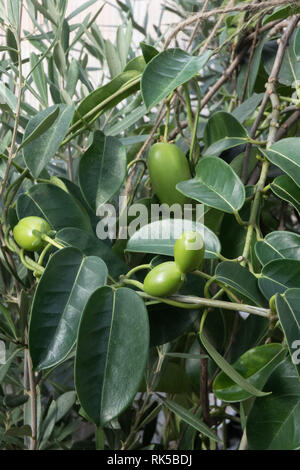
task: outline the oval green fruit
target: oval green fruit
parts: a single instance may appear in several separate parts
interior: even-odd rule
[[[201,236],[198,232],[194,231],[185,231],[176,241],[174,247],[174,258],[177,265],[181,272],[185,273],[193,271],[202,267],[204,258],[205,248],[204,242]]]
[[[144,288],[145,292],[152,296],[157,297],[164,297],[169,296],[177,292],[184,280],[184,276],[178,268],[175,262],[171,261],[172,262],[166,262],[156,266],[147,274],[144,280]]]
[[[161,203],[165,203],[171,206],[172,204],[177,203],[182,205],[188,202],[189,198],[180,193],[175,187],[178,183],[192,178],[188,161],[181,149],[174,144],[164,143],[156,143],[150,149],[148,157],[148,169],[153,189],[158,198]]]
[[[47,234],[51,229],[51,228],[47,221],[42,218],[35,216],[30,216],[24,218],[20,220],[13,230],[13,235],[15,240],[20,247],[28,251],[38,251],[45,246],[45,242],[41,238],[42,234]]]

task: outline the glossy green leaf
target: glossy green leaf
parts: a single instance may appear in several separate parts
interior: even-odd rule
[[[202,224],[188,220],[174,219],[166,219],[153,222],[144,226],[138,230],[132,235],[127,244],[126,251],[159,254],[169,256],[173,256],[174,245],[177,238],[186,230],[197,230],[203,237],[205,245],[205,258],[215,258],[217,253],[220,253],[221,248],[217,236],[210,230]]]
[[[97,290],[90,298],[82,316],[79,330],[75,369],[75,380],[76,390],[81,404],[88,416],[94,421],[97,426],[102,426],[120,414],[129,404],[133,399],[139,387],[147,360],[149,343],[149,328],[147,311],[141,298],[133,290],[126,288],[121,288],[114,290],[108,287],[104,287]]]
[[[99,258],[94,256],[86,257],[76,248],[67,247],[55,253],[50,259],[40,280],[35,294],[31,311],[29,334],[29,347],[34,369],[43,369],[51,367],[62,361],[72,349],[75,343],[81,315],[90,296],[96,289],[105,285],[107,276],[107,268],[104,262]]]
[[[94,121],[103,111],[110,109],[139,89],[139,80],[134,80],[140,78],[140,72],[133,70],[129,71],[123,72],[105,85],[93,91],[85,98],[82,101],[75,112],[75,115],[72,123],[73,129],[71,130],[75,131],[82,127],[87,123]]]
[[[37,215],[45,218],[56,231],[66,227],[74,227],[91,232],[93,231],[87,214],[71,195],[56,185],[44,183],[40,183],[31,187],[25,195],[20,195],[17,201],[17,213],[19,219],[28,215]]]
[[[271,189],[275,195],[293,205],[293,206],[297,211],[300,215],[300,188],[289,176],[285,175],[280,175],[274,179],[274,180],[270,185]]]
[[[22,142],[18,149],[19,151],[28,144],[33,141],[39,137],[43,134],[50,128],[57,118],[60,112],[60,110],[59,106],[54,106],[52,112],[45,117],[40,123],[33,131],[33,132],[26,137],[24,134]]]
[[[294,182],[300,187],[300,162],[299,158],[300,150],[300,137],[292,137],[283,139],[275,143],[267,149],[262,151],[268,159],[270,161],[291,177]]]
[[[232,114],[226,112],[220,111],[213,114],[209,119],[205,127],[204,132],[203,139],[206,147],[208,147],[214,143],[228,137],[236,137],[247,138],[248,134],[246,129],[240,123],[236,117]]]
[[[261,389],[263,388],[268,378],[277,365],[283,360],[286,354],[286,351],[281,344],[273,343],[258,346],[245,352],[232,366],[235,370],[251,383],[254,387]],[[215,393],[216,397],[225,402],[235,402],[245,400],[252,396],[241,388],[222,371],[218,374],[213,383],[213,392]]]
[[[264,95],[264,93],[253,93],[250,98],[249,98],[233,110],[231,115],[236,118],[239,122],[243,122],[253,114],[257,107],[261,102]]]
[[[257,279],[249,270],[241,266],[239,263],[227,261],[224,261],[217,266],[215,275],[217,280],[227,285],[231,288],[236,292],[240,293],[245,298],[252,303],[256,305],[261,306],[265,305],[266,303],[260,291],[259,291]],[[242,310],[242,304],[241,306],[241,312]]]
[[[155,56],[147,65],[143,73],[141,81],[141,90],[145,104],[148,110],[159,103],[178,87],[193,78],[205,65],[211,54],[208,50],[199,56],[193,56],[178,48],[166,50]]]
[[[292,15],[295,14],[300,13],[300,7],[297,7],[295,3],[290,5],[284,6],[280,6],[276,8],[275,9],[271,14],[265,16],[263,20],[262,24],[266,24],[270,22],[278,20],[287,18]]]
[[[132,70],[137,71],[141,73],[143,73],[144,69],[145,69],[146,63],[143,57],[144,56],[137,56],[129,61],[126,65],[124,69],[124,72]]]
[[[251,396],[261,397],[266,395],[271,392],[264,392],[256,388],[250,381],[245,378],[233,367],[229,364],[226,360],[212,345],[208,340],[204,333],[200,333],[200,338],[203,345],[211,357],[223,372],[235,383],[244,391],[248,393]]]
[[[208,120],[204,130],[203,138],[206,148],[204,155],[207,156],[216,155],[227,148],[236,146],[246,142],[248,137],[247,131],[239,121],[232,114],[221,111],[213,114]]]
[[[56,233],[56,240],[66,245],[75,247],[79,249],[87,256],[98,256],[105,262],[109,270],[110,275],[116,280],[117,280],[119,276],[126,273],[129,269],[125,263],[117,256],[109,245],[104,241],[97,238],[92,234],[77,228],[65,228]]]
[[[300,307],[300,288],[296,288],[294,289],[288,289],[283,295],[276,295],[275,301],[277,313],[281,324],[284,331],[291,356],[294,365],[300,378]]]
[[[90,207],[96,210],[102,205],[112,198],[112,197],[120,188],[124,180],[126,173],[126,153],[125,149],[115,137],[107,136],[100,131],[95,131],[94,136],[93,143],[86,151],[81,158],[79,166],[79,183],[83,194]]]
[[[196,168],[196,175],[193,179],[179,183],[175,186],[179,191],[188,197],[225,212],[232,213],[239,210],[243,206],[245,199],[245,191],[244,186],[240,179],[228,164],[220,158],[213,157],[203,158],[198,164]]]
[[[265,237],[263,241],[256,242],[255,247],[255,251],[258,258],[262,265],[264,265],[273,260],[278,259],[291,259],[300,260],[300,235],[292,232],[284,231],[275,231],[270,233]]]
[[[228,149],[236,147],[247,143],[248,139],[247,138],[235,137],[226,137],[209,146],[203,153],[204,158],[205,157],[218,156],[224,151]]]
[[[168,409],[177,415],[183,421],[197,430],[202,434],[217,442],[221,442],[219,438],[207,425],[194,415],[194,414],[177,403],[173,401],[168,399],[163,399],[163,405]]]
[[[39,176],[41,172],[54,156],[61,144],[67,132],[74,114],[74,107],[61,104],[62,105],[57,105],[59,108],[59,114],[50,127],[38,137],[28,143],[23,150],[23,155],[27,166],[35,178]],[[44,126],[46,118],[50,116],[56,108],[56,106],[52,106],[40,112],[30,119],[26,127],[24,134],[24,141],[36,131],[41,129],[41,126]]]
[[[260,279],[258,279],[259,287],[261,291],[267,299],[270,299],[274,294],[279,293],[283,293],[289,288],[298,288],[300,284],[300,260],[284,259],[277,259],[272,261],[271,261],[263,267]]]
[[[146,63],[151,62],[149,61],[155,57],[155,56],[159,54],[159,52],[156,48],[151,45],[144,42],[140,42],[140,45],[142,52],[144,58]]]
[[[300,383],[299,378],[292,364],[287,359],[277,367],[270,377],[265,386],[265,390],[271,390],[273,394],[255,401],[247,420],[246,428],[248,444],[250,450],[295,450],[300,448]]]

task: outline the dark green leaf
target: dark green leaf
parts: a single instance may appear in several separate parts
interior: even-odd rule
[[[270,299],[274,294],[279,293],[283,293],[289,288],[295,288],[299,287],[300,283],[300,260],[284,259],[275,259],[264,266],[262,270],[261,277],[258,279],[259,287],[262,292],[267,299]]]
[[[239,122],[243,122],[252,115],[257,107],[261,102],[264,95],[264,93],[254,93],[254,94],[240,105],[233,110],[232,112],[232,116],[234,116]]]
[[[197,430],[202,434],[217,442],[221,442],[218,436],[203,422],[198,419],[194,414],[177,403],[168,399],[164,399],[163,403],[165,407],[177,415],[183,421]]]
[[[50,128],[57,118],[60,112],[60,110],[59,106],[56,106],[52,107],[53,111],[45,117],[35,129],[27,137],[23,136],[23,140],[18,150],[22,149],[22,148],[39,137],[43,134]]]
[[[300,260],[300,235],[298,234],[286,231],[275,231],[268,234],[263,241],[256,242],[255,249],[256,254],[260,261],[262,265],[264,265],[273,260],[278,259],[291,259]]]
[[[74,107],[61,104],[59,107],[59,116],[54,120],[52,125],[38,137],[30,141],[23,150],[23,155],[27,166],[33,175],[33,176],[37,178],[41,172],[54,156],[61,144],[67,132],[74,113]],[[30,119],[26,127],[24,134],[24,141],[35,132],[39,133],[41,128],[44,129],[46,118],[51,115],[53,119],[53,111],[56,110],[57,106],[52,106],[40,112]]]
[[[285,175],[280,175],[274,179],[274,180],[270,185],[272,190],[275,195],[293,205],[293,206],[297,211],[300,215],[300,188],[289,176]]]
[[[229,165],[221,159],[216,157],[209,157],[201,159],[196,168],[196,175],[193,179],[179,183],[175,186],[179,191],[185,195],[214,208],[230,213],[237,211],[243,206],[245,199],[245,191],[243,183]]]
[[[104,287],[97,290],[90,298],[83,314],[79,330],[75,369],[75,378],[76,390],[81,404],[88,416],[94,421],[97,426],[102,426],[120,414],[129,404],[133,399],[139,387],[147,360],[149,343],[149,328],[147,311],[141,298],[132,289],[122,288],[115,290],[108,287]]]
[[[284,358],[286,354],[286,351],[281,344],[273,343],[265,344],[249,350],[246,352],[232,365],[235,370],[251,383],[254,387],[261,389],[263,388],[268,378],[275,368]],[[222,371],[218,374],[213,383],[213,390],[217,398],[226,402],[235,402],[245,400],[252,396],[241,388]]]
[[[237,118],[234,117],[234,115],[226,112],[221,111],[212,115],[207,122],[206,126],[205,126],[203,139],[206,147],[210,146],[216,142],[229,137],[238,137],[246,139],[248,136],[247,130],[241,125]]]
[[[204,157],[213,156],[218,156],[224,151],[228,149],[236,147],[247,143],[247,138],[233,137],[226,137],[209,146],[204,152],[203,155]]]
[[[261,397],[270,393],[271,392],[263,392],[259,390],[254,386],[247,380],[227,362],[211,344],[203,333],[200,333],[200,338],[203,345],[209,354],[216,363],[225,374],[235,383],[243,390],[251,396],[253,395],[257,397]]]
[[[227,261],[224,261],[217,266],[216,271],[216,279],[221,282],[233,289],[234,291],[239,293],[248,300],[256,305],[261,306],[265,305],[266,303],[264,299],[259,290],[257,280],[255,276],[247,269],[241,266],[239,263]],[[242,304],[241,306],[241,312],[242,310]]]
[[[6,33],[6,43],[8,47],[7,48],[11,59],[14,63],[18,63],[18,47],[17,42],[15,36],[13,32],[10,28],[7,28]]]
[[[146,63],[151,62],[149,61],[155,57],[155,56],[159,54],[159,51],[154,47],[144,42],[140,42],[140,45],[142,52],[144,58]]]
[[[280,6],[275,9],[274,12],[264,17],[262,24],[267,24],[267,23],[281,19],[285,19],[294,14],[300,13],[300,7],[297,7],[295,3],[287,6]]]
[[[300,307],[299,303],[300,295],[300,291],[299,287],[294,289],[288,289],[283,295],[276,295],[275,304],[276,302],[276,308],[280,322],[284,331],[290,352],[293,364],[294,364],[300,378],[300,357],[299,359],[300,351]]]
[[[215,258],[217,253],[220,253],[221,248],[217,236],[209,229],[200,223],[196,223],[188,220],[174,219],[165,219],[144,226],[135,232],[128,242],[125,250],[135,252],[159,254],[169,256],[173,256],[174,245],[177,238],[186,230],[197,230],[203,236],[205,245],[205,258]]]
[[[261,150],[271,162],[279,167],[283,171],[288,174],[297,185],[300,186],[300,163],[299,159],[300,149],[300,137],[293,137],[282,139],[275,143],[266,150]]]
[[[159,103],[171,93],[176,88],[193,78],[205,65],[211,54],[208,50],[199,56],[193,56],[178,48],[165,50],[155,56],[147,65],[143,73],[141,81],[141,88],[144,101],[148,110]]]
[[[105,85],[93,91],[85,98],[82,101],[75,112],[75,116],[72,123],[73,127],[72,131],[75,131],[82,127],[87,123],[94,121],[103,111],[108,110],[115,106],[124,99],[135,92],[139,89],[139,81],[140,73],[134,69],[126,72],[123,72]]]
[[[83,194],[90,207],[97,210],[102,205],[112,198],[116,192],[120,189],[126,174],[126,153],[125,149],[115,137],[106,136],[100,131],[95,131],[94,136],[93,143],[82,156],[79,167],[79,182]]]
[[[120,275],[125,274],[128,270],[127,265],[117,256],[109,245],[88,232],[75,228],[65,228],[56,233],[56,239],[64,244],[78,248],[87,256],[97,256],[103,259],[107,266],[112,277],[117,280]]]
[[[57,231],[66,227],[74,227],[91,232],[92,232],[92,228],[88,216],[71,195],[56,185],[44,183],[40,183],[31,187],[29,191],[24,195],[20,195],[17,201],[17,211],[19,219],[25,216],[36,215],[46,218],[50,225]]]
[[[67,247],[54,254],[50,259],[40,280],[35,294],[31,311],[29,334],[29,347],[34,369],[43,369],[51,367],[62,361],[72,349],[75,343],[81,315],[90,296],[97,288],[105,285],[107,276],[107,269],[105,263],[99,258],[93,256],[86,257],[76,248]]]
[[[5,433],[6,436],[17,436],[19,437],[30,436],[32,435],[32,431],[30,426],[28,425],[25,425],[17,427],[17,426],[8,429]]]
[[[255,400],[247,420],[246,430],[249,449],[254,450],[295,450],[300,448],[300,383],[299,378],[293,366],[289,361],[285,361],[277,367],[270,377],[265,386],[265,390],[272,390],[272,395]]]

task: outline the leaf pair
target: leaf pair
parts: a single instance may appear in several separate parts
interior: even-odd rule
[[[102,425],[116,416],[130,403],[139,387],[148,354],[149,340],[148,314],[143,301],[132,289],[122,288],[115,290],[106,286],[107,268],[104,262],[97,256],[84,256],[77,248],[67,247],[55,253],[49,261],[35,293],[31,312],[29,332],[29,347],[34,369],[39,370],[55,366],[66,359],[77,343],[75,367],[75,384],[79,399],[88,416],[98,425]]]

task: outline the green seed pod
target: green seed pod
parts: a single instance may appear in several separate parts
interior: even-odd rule
[[[192,178],[188,161],[181,149],[174,144],[162,143],[156,143],[150,149],[148,157],[148,168],[152,186],[155,193],[161,203],[165,203],[171,206],[171,205],[175,203],[183,205],[189,201],[189,198],[180,193],[176,188],[177,183],[187,180]]]
[[[177,266],[175,262],[166,262],[159,265],[152,269],[147,275],[144,280],[144,288],[145,292],[152,296],[157,297],[166,297],[176,293],[182,284],[184,280],[184,276]]]
[[[197,269],[201,269],[203,264],[205,249],[204,241],[199,233],[195,231],[185,231],[177,240],[174,246],[174,258],[177,265],[181,272],[185,273],[193,271]]]
[[[42,218],[35,216],[23,217],[13,229],[13,233],[15,240],[20,247],[28,251],[38,251],[42,249],[46,244],[41,238],[42,234],[47,234],[51,229],[51,228],[47,221]]]

